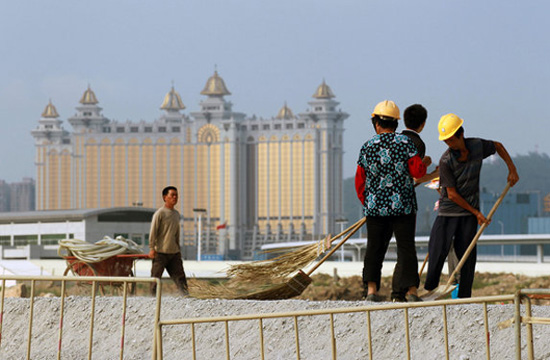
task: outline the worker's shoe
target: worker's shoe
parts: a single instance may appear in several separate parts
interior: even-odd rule
[[[406,297],[402,296],[392,296],[392,302],[407,302],[407,301]]]
[[[424,301],[418,296],[413,294],[410,294],[406,295],[406,301],[409,302],[420,302]]]
[[[377,302],[381,302],[385,301],[385,297],[377,294],[368,294],[365,299],[366,301]]]

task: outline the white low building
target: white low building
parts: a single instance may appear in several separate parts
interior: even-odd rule
[[[137,243],[144,246],[148,246],[150,223],[156,209],[139,207],[118,207],[114,208],[71,210],[60,210],[0,213],[0,259],[13,258],[48,258],[57,257],[58,240],[75,238],[93,243],[102,239],[106,236],[115,237],[120,235]]]

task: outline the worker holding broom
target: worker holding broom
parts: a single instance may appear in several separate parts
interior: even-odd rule
[[[397,260],[392,279],[392,301],[421,301],[416,292],[419,285],[418,266],[415,244],[416,213],[417,207],[413,178],[420,178],[426,174],[426,165],[418,155],[415,144],[406,136],[395,132],[400,116],[399,109],[393,101],[386,100],[377,104],[372,114],[372,123],[377,134],[364,144],[360,151],[355,179],[356,192],[363,205],[363,213],[366,218],[368,240],[364,262],[363,274],[364,296],[366,300],[378,302],[385,300],[379,294],[382,264],[390,241],[394,234],[397,244]]]
[[[427,278],[424,287],[430,291],[438,287],[442,268],[452,243],[458,259],[463,257],[468,247],[475,237],[478,226],[488,221],[479,209],[479,187],[480,173],[483,160],[496,152],[505,162],[509,171],[507,179],[510,186],[514,186],[519,179],[516,168],[510,156],[502,144],[498,142],[476,138],[464,138],[463,120],[454,114],[448,114],[441,117],[438,125],[439,139],[446,142],[448,148],[441,157],[439,164],[441,197],[440,195],[438,214],[431,231],[429,242],[429,258]],[[471,297],[476,261],[476,249],[474,248],[460,270],[460,280],[458,292],[458,298],[464,298]]]

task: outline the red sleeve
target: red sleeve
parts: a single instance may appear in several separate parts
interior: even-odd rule
[[[364,169],[360,166],[358,164],[355,177],[355,187],[357,195],[362,204],[364,204],[365,198],[365,191],[366,175]]]
[[[407,161],[409,170],[409,172],[413,178],[419,178],[423,177],[426,173],[427,169],[421,158],[417,155],[414,156]]]

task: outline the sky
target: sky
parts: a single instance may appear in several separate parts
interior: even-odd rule
[[[548,110],[550,90],[549,1],[473,0],[454,1],[436,0],[299,0],[258,1],[254,0],[177,0],[55,1],[30,0],[0,2],[0,122],[0,180],[18,182],[24,177],[36,178],[34,162],[35,149],[31,131],[37,126],[42,112],[50,100],[55,105],[66,130],[73,130],[68,122],[88,84],[93,89],[107,118],[122,121],[153,121],[163,113],[158,109],[173,83],[186,106],[185,114],[199,110],[200,92],[216,68],[233,95],[227,97],[235,111],[266,118],[274,117],[285,102],[296,113],[305,112],[317,87],[325,80],[335,94],[340,108],[351,116],[345,122],[344,179],[354,175],[358,153],[362,144],[375,134],[369,116],[377,102],[387,99],[395,101],[402,111],[413,103],[420,103],[428,109],[428,120],[422,136],[427,146],[427,154],[437,161],[445,149],[444,143],[438,141],[437,123],[442,115],[453,112],[464,119],[465,135],[501,141],[512,156],[531,152],[550,153]]]

